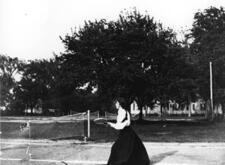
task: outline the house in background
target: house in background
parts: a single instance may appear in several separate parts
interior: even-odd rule
[[[207,114],[209,110],[207,108],[207,102],[201,99],[200,99],[195,102],[192,102],[188,105],[180,105],[177,103],[173,101],[169,101],[169,103],[167,107],[163,107],[161,112],[161,107],[160,102],[157,102],[154,107],[154,108],[147,107],[142,108],[143,116],[149,116],[147,115],[154,116],[161,116],[162,114],[168,116],[182,116],[182,115],[190,117],[193,115],[197,116],[195,115],[203,116]],[[136,102],[134,101],[130,106],[131,114],[136,115],[140,113],[140,110]],[[214,106],[214,113],[217,114],[222,114],[222,105],[220,104]]]

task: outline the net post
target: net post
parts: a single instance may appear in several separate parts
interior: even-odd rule
[[[29,130],[29,140],[30,142],[31,134],[30,121],[31,120],[28,120],[27,125],[27,126]]]
[[[87,124],[87,128],[88,126],[87,131],[87,138],[90,138],[90,110],[87,110],[87,121],[88,119]]]
[[[29,119],[27,123],[26,124],[27,129],[28,127],[29,140],[26,152],[27,155],[28,153],[29,159],[31,159],[31,155],[32,155],[30,151],[30,147],[31,143],[30,145],[31,139],[31,124]]]

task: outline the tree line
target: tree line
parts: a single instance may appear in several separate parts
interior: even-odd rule
[[[201,98],[205,100],[210,100],[209,77],[209,62],[213,62],[213,77],[214,99],[215,104],[220,104],[225,105],[225,14],[224,7],[217,8],[211,7],[195,13],[192,28],[184,34],[184,40],[180,41],[177,39],[177,35],[172,29],[163,27],[162,23],[157,23],[148,13],[142,14],[135,9],[131,11],[125,11],[120,13],[119,18],[115,21],[108,21],[104,19],[92,21],[85,21],[84,26],[60,38],[65,48],[65,51],[48,60],[48,59],[24,61],[4,55],[0,55],[0,81],[1,99],[0,108],[6,107],[4,113],[16,115],[24,114],[24,109],[41,106],[46,114],[48,109],[59,109],[61,114],[68,114],[70,110],[78,111],[85,111],[88,109],[106,111],[113,109],[112,104],[113,99],[117,97],[123,97],[127,103],[127,108],[135,100],[140,108],[146,106],[153,107],[156,102],[160,102],[161,106],[166,106],[170,100],[187,105],[191,102]],[[15,79],[15,73],[21,76],[18,82]]]

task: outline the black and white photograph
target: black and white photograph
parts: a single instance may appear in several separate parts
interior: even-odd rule
[[[52,0],[0,0],[0,165],[7,165],[225,165],[225,0]]]

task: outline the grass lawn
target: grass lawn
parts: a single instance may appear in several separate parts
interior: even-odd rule
[[[208,122],[187,122],[183,121],[181,122],[172,121],[168,122],[150,122],[143,125],[138,124],[134,124],[134,128],[138,134],[144,141],[155,142],[225,142],[225,121],[221,122],[216,122],[212,123]]]
[[[217,122],[212,123],[203,121],[194,122],[190,121],[147,121],[140,123],[135,121],[131,124],[133,128],[143,141],[150,142],[225,142],[225,121]],[[31,139],[51,139],[55,140],[66,139],[80,139],[85,133],[83,124],[69,123],[59,123],[55,123],[47,124],[31,124]],[[98,142],[108,142],[113,141],[117,138],[118,132],[112,128],[101,125],[97,125],[91,121],[91,136],[90,140]],[[20,127],[21,123],[17,122],[0,122],[1,138],[29,138],[29,132],[26,128],[20,131]]]
[[[143,141],[150,142],[225,142],[225,121],[221,122],[210,123],[208,122],[190,122],[181,121],[183,122],[173,121],[162,122],[160,121],[147,121],[143,123],[133,122],[132,126],[133,128]],[[118,132],[112,129],[113,128],[109,128],[99,125],[93,125],[91,126],[95,128],[91,130],[91,134],[94,140],[101,141],[114,141],[117,136]]]

